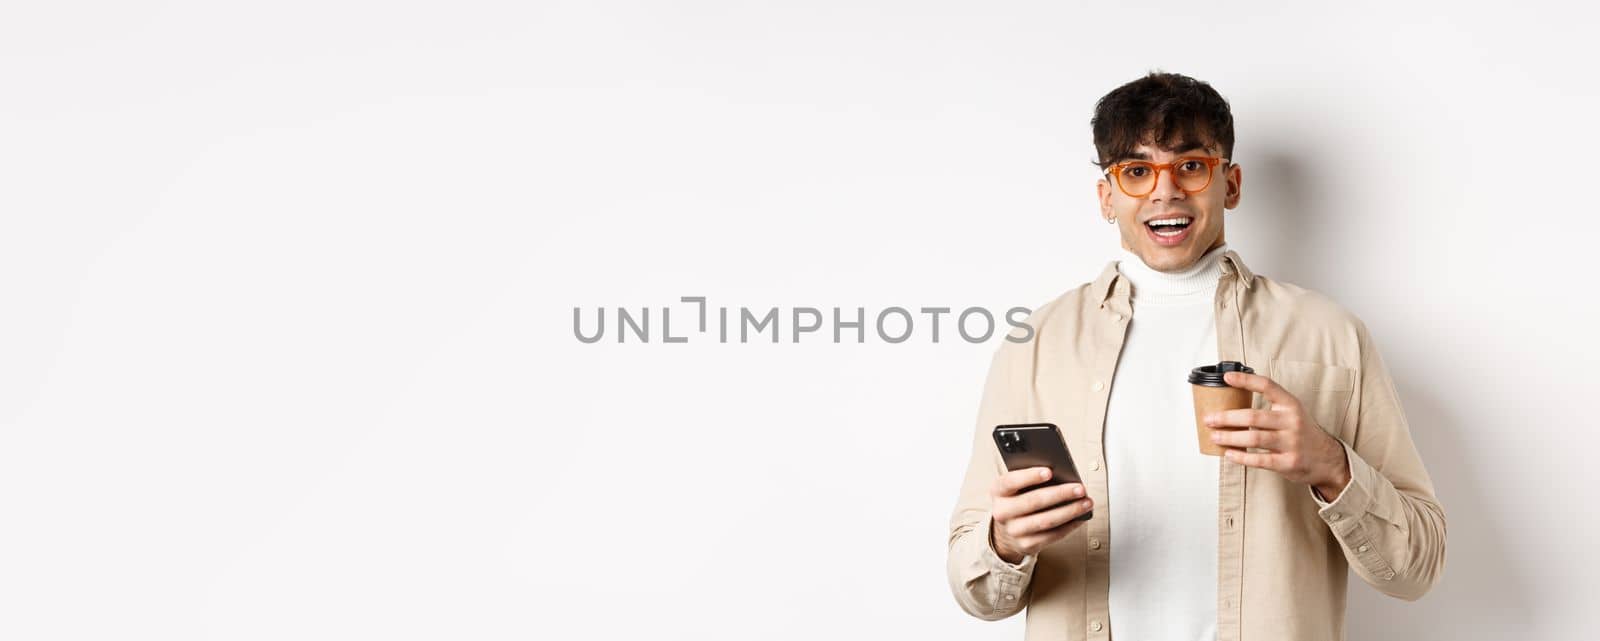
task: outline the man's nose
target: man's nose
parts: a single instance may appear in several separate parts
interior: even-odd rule
[[[1150,195],[1151,201],[1161,201],[1184,198],[1186,194],[1177,183],[1176,172],[1171,168],[1166,168],[1159,171],[1154,189]]]

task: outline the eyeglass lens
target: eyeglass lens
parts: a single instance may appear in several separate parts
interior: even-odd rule
[[[1201,191],[1207,187],[1211,179],[1210,165],[1203,160],[1197,159],[1178,159],[1170,170],[1180,188],[1189,192]],[[1154,164],[1140,161],[1131,163],[1121,169],[1118,177],[1121,188],[1130,194],[1145,195],[1154,190],[1157,178],[1157,169]]]

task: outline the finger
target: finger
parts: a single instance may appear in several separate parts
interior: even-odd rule
[[[1214,427],[1233,427],[1238,428],[1253,427],[1261,429],[1287,429],[1289,426],[1284,412],[1264,409],[1234,409],[1216,412],[1209,414],[1206,419],[1207,425]]]
[[[1084,489],[1081,484],[1073,483],[1067,483],[1028,491],[1019,496],[1026,501],[1027,509],[1024,515],[1042,511],[1080,497],[1084,496]]]
[[[1005,521],[1030,515],[1050,508],[1083,495],[1082,485],[1073,483],[1041,487],[1026,491],[1018,495],[998,497],[995,501],[993,512],[996,519]]]
[[[1037,550],[1056,541],[1061,540],[1086,523],[1085,521],[1070,521],[1064,524],[1017,540],[1018,545]]]
[[[1282,467],[1280,462],[1283,455],[1269,452],[1248,452],[1235,449],[1226,449],[1223,456],[1230,461],[1248,467],[1279,471]]]
[[[1013,496],[1023,489],[1037,484],[1048,479],[1051,472],[1049,468],[1040,466],[1021,469],[1007,472],[999,476],[995,484],[993,493],[995,497]]]
[[[1225,372],[1224,379],[1228,385],[1245,389],[1261,394],[1273,405],[1297,403],[1298,401],[1282,387],[1271,379],[1263,375],[1240,372]]]
[[[1015,537],[1028,536],[1058,527],[1087,512],[1092,509],[1092,499],[1084,498],[1050,510],[1034,514],[1018,519],[1012,523],[1010,532]]]
[[[1278,451],[1282,443],[1281,433],[1275,431],[1254,429],[1240,430],[1212,430],[1211,438],[1213,442],[1227,447],[1248,448],[1259,448]]]

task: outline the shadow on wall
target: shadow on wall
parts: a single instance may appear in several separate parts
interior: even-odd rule
[[[1413,437],[1446,512],[1448,533],[1446,567],[1438,584],[1418,602],[1407,602],[1384,595],[1352,573],[1349,577],[1347,638],[1362,641],[1412,641],[1416,639],[1483,638],[1529,638],[1538,619],[1524,579],[1515,572],[1506,550],[1514,544],[1486,506],[1481,487],[1494,478],[1495,470],[1469,469],[1470,462],[1493,458],[1472,455],[1463,435],[1494,432],[1496,425],[1473,425],[1474,417],[1491,414],[1472,410],[1474,405],[1495,402],[1484,393],[1465,397],[1429,387],[1427,372],[1452,360],[1450,354],[1430,352],[1428,346],[1408,346],[1407,350],[1385,349],[1380,338],[1380,348],[1395,380]],[[1307,168],[1313,150],[1296,148],[1291,144],[1262,147],[1252,164],[1244,167],[1244,198],[1239,209],[1228,212],[1228,238],[1239,238],[1245,260],[1270,277],[1322,292],[1341,302],[1360,296],[1332,270],[1354,249],[1393,247],[1388,238],[1369,243],[1353,236],[1329,203],[1338,202]],[[1426,335],[1424,327],[1412,330],[1377,330],[1380,335]]]
[[[1259,149],[1248,164],[1242,164],[1241,207],[1227,212],[1225,227],[1230,246],[1242,247],[1240,253],[1247,263],[1276,280],[1314,289],[1339,299],[1339,292],[1324,286],[1339,284],[1324,278],[1318,283],[1317,274],[1327,274],[1328,265],[1335,265],[1343,247],[1336,243],[1349,231],[1340,227],[1337,213],[1329,203],[1334,201],[1322,195],[1327,191],[1316,182],[1318,178],[1305,160],[1313,150],[1269,145]]]
[[[1348,638],[1373,641],[1462,638],[1532,638],[1538,619],[1525,578],[1517,574],[1505,550],[1519,543],[1503,532],[1496,516],[1485,506],[1481,486],[1493,478],[1493,471],[1469,468],[1470,461],[1484,460],[1467,452],[1461,435],[1490,432],[1495,426],[1471,424],[1471,416],[1482,415],[1442,391],[1427,389],[1419,375],[1396,383],[1409,426],[1447,516],[1448,541],[1445,571],[1432,591],[1414,603],[1387,597],[1351,574],[1347,622]],[[1426,368],[1390,363],[1391,371],[1423,372]],[[1443,355],[1434,355],[1433,363],[1445,362]],[[1489,402],[1480,395],[1475,403]]]

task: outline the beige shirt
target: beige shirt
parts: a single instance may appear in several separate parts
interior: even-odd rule
[[[1320,426],[1345,444],[1352,479],[1334,503],[1322,503],[1307,485],[1290,482],[1275,472],[1219,461],[1217,630],[1219,641],[1343,639],[1347,568],[1383,594],[1415,601],[1433,586],[1445,566],[1445,514],[1412,440],[1397,393],[1364,323],[1320,293],[1252,274],[1233,249],[1225,252],[1215,302],[1219,360],[1238,360],[1278,383],[1299,399]],[[1109,390],[1131,315],[1130,286],[1112,261],[1095,281],[1072,289],[1034,312],[1028,319],[1036,334],[1029,343],[1002,342],[993,359],[978,412],[972,454],[951,520],[947,567],[951,588],[962,609],[976,617],[996,621],[1026,609],[1026,640],[1111,640],[1115,623],[1108,617],[1110,516],[1119,506],[1107,492],[1107,479],[1102,436]],[[1005,468],[990,432],[998,424],[1049,422],[1060,426],[1094,506],[1095,517],[1065,538],[1012,566],[996,555],[990,537],[991,483]],[[1268,407],[1257,393],[1254,407]]]

